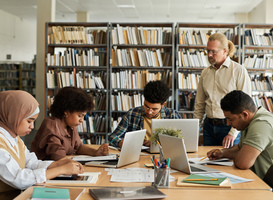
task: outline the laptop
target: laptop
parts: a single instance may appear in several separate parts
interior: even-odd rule
[[[179,129],[182,131],[183,139],[184,137],[187,152],[194,152],[198,151],[199,131],[199,119],[152,119],[152,130],[162,127],[167,128],[174,128]]]
[[[117,159],[113,160],[106,160],[94,161],[86,162],[85,165],[88,166],[104,167],[115,168],[121,167],[138,161],[140,156],[142,146],[146,132],[146,128],[142,130],[128,132],[125,134],[123,144],[120,152],[120,156]]]
[[[171,136],[167,135],[159,134],[159,137],[161,145],[163,150],[164,156],[165,159],[170,157],[170,167],[177,170],[184,172],[188,174],[192,174],[211,173],[220,172],[222,171],[218,170],[202,165],[194,164],[190,164],[187,155],[186,147],[185,146],[184,139]]]

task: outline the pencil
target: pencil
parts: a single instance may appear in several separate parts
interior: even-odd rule
[[[158,140],[156,141],[160,148],[162,148]]]
[[[218,181],[218,179],[214,178],[212,179],[187,179],[184,181]]]
[[[115,137],[115,138],[111,140],[108,144],[110,144],[114,141],[120,137],[118,136]]]
[[[201,161],[209,157],[207,156],[206,156],[201,159],[199,160]],[[218,152],[220,150],[217,149],[214,153]]]

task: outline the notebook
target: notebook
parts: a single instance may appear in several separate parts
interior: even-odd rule
[[[185,143],[187,152],[194,152],[198,151],[199,131],[199,120],[197,119],[152,119],[152,130],[162,127],[167,128],[176,128],[181,130]]]
[[[211,173],[216,172],[221,172],[221,171],[202,165],[194,164],[190,164],[188,160],[186,148],[184,143],[184,139],[170,136],[161,134],[160,133],[159,137],[161,145],[163,150],[164,155],[164,159],[169,158],[171,159],[170,163],[170,167],[186,173],[189,174]]]
[[[141,187],[142,186],[138,187],[107,187],[95,189],[89,189],[89,192],[92,197],[96,200],[111,200],[116,199],[120,200],[131,199],[156,199],[160,198],[161,199],[166,197],[166,195],[157,189],[151,186]]]
[[[115,160],[108,160],[94,161],[86,162],[85,165],[87,166],[106,167],[110,167],[115,168],[130,164],[139,160],[140,155],[142,146],[146,132],[146,129],[142,130],[135,131],[125,133],[123,144],[120,152],[120,156]]]

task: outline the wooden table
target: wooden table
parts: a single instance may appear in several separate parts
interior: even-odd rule
[[[265,183],[254,173],[249,169],[245,170],[241,170],[233,166],[232,167],[224,166],[210,165],[210,167],[238,176],[249,179],[253,179],[253,181],[244,183],[233,184],[231,189],[217,189],[199,188],[195,187],[193,188],[189,188],[177,187],[176,184],[178,177],[186,177],[189,175],[182,172],[171,173],[171,175],[175,177],[176,181],[170,183],[170,187],[166,189],[159,189],[168,196],[166,199],[181,199],[183,196],[183,200],[192,199],[199,199],[209,197],[207,198],[211,200],[216,199],[226,199],[230,200],[243,199],[273,199],[273,193],[269,191],[270,187]],[[107,175],[107,171],[105,171],[105,168],[93,167],[84,166],[86,172],[102,172],[96,184],[89,187],[85,187],[85,192],[80,196],[79,200],[84,199],[92,199],[88,192],[88,189],[95,186],[101,186],[114,187],[119,186],[123,187],[134,186],[150,186],[152,183],[122,183],[110,182],[111,175]],[[123,168],[127,168],[136,167],[143,168],[145,163],[151,163],[151,158],[152,154],[142,153],[146,155],[141,155],[139,161],[135,163],[122,167]],[[206,152],[215,147],[200,146],[198,152],[194,153],[188,153],[188,157],[201,157],[206,155]],[[26,199],[31,197],[32,191],[32,187],[31,187],[15,199],[20,200]],[[116,153],[117,151],[111,149],[110,153]],[[154,155],[159,156],[159,153]],[[78,186],[73,188],[79,188]]]

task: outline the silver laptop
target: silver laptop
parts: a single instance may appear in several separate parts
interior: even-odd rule
[[[146,132],[146,129],[143,129],[143,130],[128,132],[125,134],[123,144],[121,149],[120,156],[115,160],[114,160],[91,161],[84,164],[87,166],[105,167],[109,167],[116,168],[121,167],[138,161],[140,156],[142,146]]]
[[[197,119],[152,119],[152,130],[162,127],[167,128],[176,128],[181,130],[182,131],[183,139],[184,137],[187,152],[194,152],[198,151],[199,131],[199,120]]]
[[[206,166],[195,164],[190,164],[188,159],[187,154],[186,148],[184,143],[184,139],[166,135],[160,134],[159,137],[161,145],[163,150],[164,156],[165,159],[170,158],[170,167],[186,173],[188,174],[192,174],[207,173],[222,172],[220,171]]]

